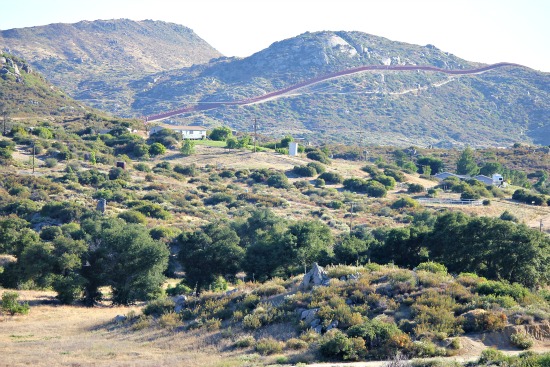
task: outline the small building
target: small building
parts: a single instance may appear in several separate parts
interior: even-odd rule
[[[203,127],[199,126],[186,126],[178,125],[162,124],[158,124],[150,128],[149,133],[151,135],[155,134],[164,129],[170,130],[181,135],[183,139],[197,140],[206,139],[206,133],[207,129]]]
[[[474,179],[483,183],[489,186],[491,185],[500,187],[501,186],[506,187],[503,176],[500,174],[495,173],[490,177],[483,175],[470,176],[466,175],[460,175],[448,172],[444,172],[433,175],[433,177],[441,181],[449,177],[455,177],[462,180]]]
[[[297,156],[298,154],[298,143],[296,142],[289,142],[289,155],[292,156]]]

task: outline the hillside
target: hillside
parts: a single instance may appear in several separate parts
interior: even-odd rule
[[[24,60],[7,53],[0,53],[0,97],[1,103],[0,110],[7,112],[6,118],[28,118],[37,117],[44,118],[50,116],[60,116],[83,115],[90,109],[66,95],[63,91],[53,85],[40,74],[33,70],[32,66]]]
[[[44,74],[49,80],[75,98],[93,106],[113,112],[126,112],[126,106],[132,102],[132,96],[127,91],[127,83],[132,79],[141,78],[152,73],[180,68],[206,62],[221,55],[190,29],[176,24],[158,21],[146,20],[137,22],[125,19],[111,20],[83,21],[73,24],[58,24],[0,31],[0,48],[26,59],[34,69]]]
[[[333,142],[360,141],[358,131],[364,132],[364,141],[369,144],[395,144],[403,146],[418,144],[445,147],[467,144],[474,146],[499,146],[524,141],[546,144],[550,143],[549,126],[545,118],[550,112],[550,75],[521,67],[508,67],[477,74],[459,76],[423,71],[388,71],[380,70],[355,74],[325,81],[293,92],[280,98],[249,106],[229,106],[172,118],[187,123],[215,124],[229,123],[234,129],[250,131],[253,118],[259,119],[261,131],[266,134],[292,133],[317,142],[328,140]],[[425,65],[454,70],[472,69],[481,65],[458,58],[431,45],[421,46],[406,44],[358,32],[318,32],[308,33],[279,42],[245,59],[219,59],[208,64],[157,75],[161,81],[147,88],[147,79],[135,83],[136,98],[132,108],[145,116],[199,103],[237,101],[265,94],[330,73],[365,65]]]

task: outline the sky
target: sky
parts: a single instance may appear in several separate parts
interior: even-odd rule
[[[14,0],[3,1],[0,16],[0,29],[22,28],[61,22],[70,23],[86,20],[125,18],[135,20],[151,19],[177,23],[193,29],[200,37],[226,56],[246,57],[267,47],[277,41],[293,37],[308,31],[361,31],[393,40],[421,45],[431,44],[466,60],[486,63],[507,62],[519,63],[537,70],[550,72],[550,0],[178,0]]]

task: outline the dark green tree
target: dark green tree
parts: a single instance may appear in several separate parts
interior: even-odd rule
[[[234,230],[224,223],[212,223],[194,232],[178,236],[176,243],[180,246],[180,250],[178,254],[178,259],[184,268],[186,275],[186,280],[189,285],[195,286],[199,295],[203,288],[208,286],[214,282],[218,276],[234,276],[240,269],[241,261],[244,256],[245,250],[239,246],[239,238]]]
[[[483,165],[480,169],[480,174],[485,175],[490,177],[494,174],[497,173],[501,173],[502,169],[502,167],[500,163],[496,162],[488,162]]]
[[[346,236],[339,242],[334,246],[334,258],[336,263],[343,264],[354,264],[358,263],[360,264],[365,263],[368,259],[369,249],[370,245],[369,241],[353,236]]]
[[[85,265],[81,273],[86,279],[85,295],[89,304],[100,296],[98,288],[103,285],[111,285],[114,304],[130,304],[138,300],[146,300],[157,296],[161,291],[161,286],[164,280],[163,273],[167,267],[169,251],[165,244],[152,239],[146,227],[134,224],[128,224],[120,219],[109,218],[103,219],[93,218],[85,221],[82,225],[88,235],[90,251],[84,257]]]
[[[473,149],[471,147],[467,146],[462,153],[457,163],[457,174],[464,175],[468,175],[472,176],[478,174],[480,170],[475,160],[474,155]]]
[[[215,128],[210,132],[209,137],[211,140],[220,141],[226,141],[227,139],[232,137],[232,132],[230,128],[226,126],[220,126]]]
[[[307,221],[309,220],[302,220],[289,225],[289,239],[296,265],[300,265],[305,268],[315,262],[321,262],[331,255],[331,249],[333,242],[332,234],[329,227],[325,224],[317,220]]]

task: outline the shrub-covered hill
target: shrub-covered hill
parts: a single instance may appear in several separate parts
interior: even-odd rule
[[[330,266],[326,268],[323,284],[303,290],[302,275],[285,280],[277,278],[264,283],[241,283],[228,292],[208,292],[199,296],[181,296],[151,302],[143,310],[143,315],[131,314],[123,323],[124,327],[136,332],[151,327],[168,328],[184,339],[188,330],[202,328],[209,334],[219,334],[218,345],[221,350],[239,349],[244,353],[256,352],[265,356],[275,354],[290,364],[323,360],[376,360],[392,358],[398,352],[410,358],[460,355],[464,336],[474,333],[500,333],[509,340],[507,345],[526,350],[535,344],[548,344],[548,322],[550,315],[549,292],[532,292],[520,285],[488,280],[471,273],[463,273],[455,276],[447,274],[445,267],[436,263],[429,262],[421,264],[413,270],[370,264],[363,266]],[[538,333],[534,330],[547,330]]]
[[[550,99],[550,75],[521,67],[506,67],[475,75],[451,76],[445,74],[420,71],[380,71],[366,72],[328,80],[290,93],[282,98],[248,106],[227,106],[174,119],[179,121],[230,125],[237,130],[250,130],[251,123],[255,118],[260,122],[261,132],[275,136],[283,132],[301,135],[314,142],[329,141],[343,143],[365,140],[369,143],[404,146],[415,144],[449,147],[467,144],[474,146],[501,146],[521,141],[549,144],[548,124],[545,118],[549,113]],[[313,78],[363,65],[427,65],[454,70],[474,68],[479,65],[442,51],[431,45],[419,46],[398,42],[359,32],[327,32],[307,33],[279,42],[244,59],[220,59],[204,65],[158,74],[159,83],[152,85],[145,79],[134,84],[136,96],[132,109],[146,115],[169,111],[189,106],[191,100],[200,103],[237,101],[270,93]]]
[[[128,92],[128,81],[161,71],[165,71],[207,62],[212,58],[218,58],[221,54],[195,34],[191,29],[176,24],[152,20],[134,21],[127,19],[84,21],[72,24],[52,24],[35,27],[4,30],[0,31],[0,45],[15,54],[26,59],[32,67],[45,75],[50,81],[73,97],[92,106],[115,113],[126,109],[126,105],[132,103],[132,96]],[[154,82],[155,78],[150,78],[149,82]]]
[[[11,54],[5,53],[0,53],[0,118],[4,119],[3,112],[7,112],[7,118],[64,116],[82,116],[90,109],[66,95],[63,91],[51,84],[26,61]]]

